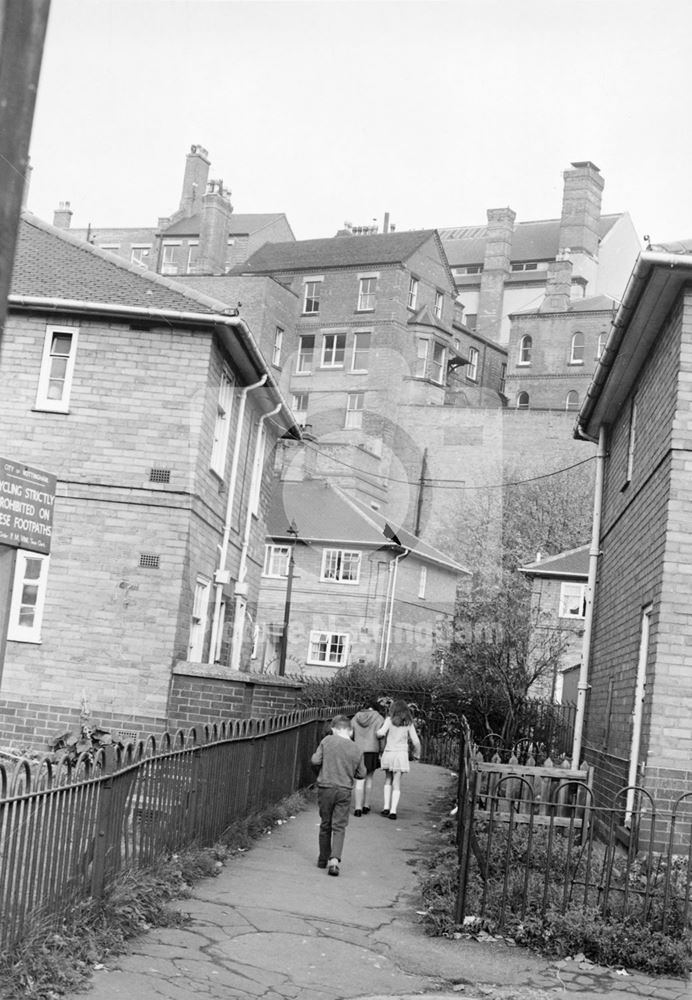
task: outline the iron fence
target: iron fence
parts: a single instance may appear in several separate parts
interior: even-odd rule
[[[328,710],[308,709],[273,718],[215,724],[144,740],[136,744],[81,755],[75,762],[20,761],[11,773],[0,763],[0,950],[6,950],[19,940],[29,923],[43,918],[49,926],[77,900],[101,896],[108,883],[124,868],[150,865],[160,857],[194,843],[209,846],[234,822],[258,812],[314,780],[309,758],[323,735],[325,720],[343,709]]]
[[[513,929],[528,916],[545,917],[547,913],[595,913],[609,921],[633,920],[677,937],[688,935],[692,922],[692,792],[680,796],[670,809],[659,809],[651,795],[643,788],[624,788],[605,806],[595,805],[590,785],[565,773],[565,780],[555,782],[548,796],[541,795],[541,783],[513,774],[508,765],[501,765],[493,786],[483,785],[488,767],[464,722],[462,729],[459,765],[457,844],[460,870],[454,922],[462,925],[467,917],[485,920],[498,929]]]

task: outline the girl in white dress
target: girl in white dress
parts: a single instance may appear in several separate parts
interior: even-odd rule
[[[377,730],[377,737],[387,737],[381,760],[381,767],[385,771],[384,798],[384,807],[381,814],[392,820],[397,820],[397,810],[400,799],[401,774],[409,771],[409,740],[413,749],[413,759],[418,760],[421,750],[421,744],[415,729],[411,712],[404,700],[396,700],[391,703],[388,715],[382,727]]]

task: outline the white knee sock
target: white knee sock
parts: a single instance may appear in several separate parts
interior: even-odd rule
[[[390,783],[385,783],[383,791],[384,801],[384,807],[385,811],[390,809],[390,804],[392,791],[392,787]]]
[[[396,814],[397,810],[398,803],[400,798],[400,791],[393,789],[391,797],[391,813]]]

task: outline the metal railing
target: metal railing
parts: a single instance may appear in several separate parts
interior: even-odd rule
[[[309,758],[324,734],[324,720],[343,710],[312,708],[269,719],[225,722],[144,740],[117,750],[109,756],[104,749],[62,763],[20,761],[11,773],[0,763],[0,951],[13,947],[29,923],[42,918],[49,926],[77,900],[101,896],[110,880],[124,868],[150,865],[163,856],[191,844],[210,845],[233,823],[258,812],[314,781]]]
[[[660,809],[645,788],[622,788],[606,807],[596,805],[589,785],[568,775],[544,796],[540,784],[503,773],[490,790],[482,785],[484,764],[467,725],[463,725],[459,764],[457,841],[459,862],[459,878],[454,921],[460,925],[470,916],[489,921],[496,929],[513,928],[528,915],[545,917],[546,913],[595,912],[610,920],[633,920],[677,937],[688,932],[692,923],[692,792],[680,796],[670,809]]]

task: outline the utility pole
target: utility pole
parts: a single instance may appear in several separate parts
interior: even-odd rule
[[[14,259],[19,221],[25,191],[29,145],[49,10],[51,0],[0,0],[0,190],[2,194],[0,201],[0,333],[4,327]]]
[[[288,645],[288,638],[291,604],[291,597],[295,563],[294,554],[298,536],[298,529],[294,519],[286,531],[293,538],[289,548],[289,557],[287,571],[287,580],[281,648],[278,672],[279,676],[284,676],[286,664]]]

